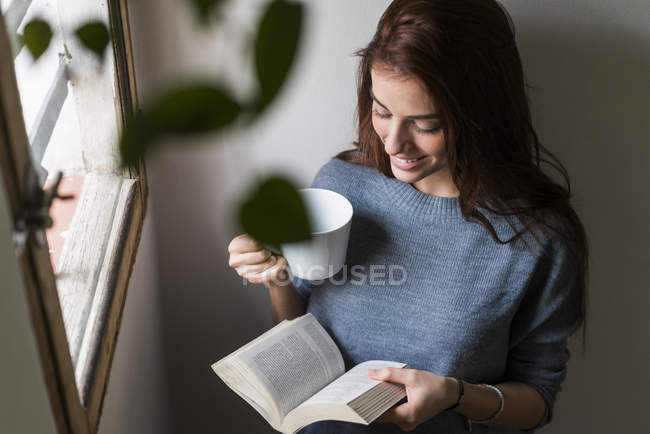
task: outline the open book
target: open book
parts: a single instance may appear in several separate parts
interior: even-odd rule
[[[367,375],[367,369],[390,367],[405,368],[406,364],[388,361],[366,361],[345,372],[342,355],[332,339],[314,317],[309,313],[291,321],[285,320],[249,343],[212,365],[213,370],[227,385],[261,414],[275,430],[290,434],[311,423],[322,420],[340,420],[368,425],[392,406],[406,396],[404,386],[370,379]]]

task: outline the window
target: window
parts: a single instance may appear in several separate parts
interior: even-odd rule
[[[60,178],[59,193],[73,195],[73,200],[54,199],[50,213],[54,224],[44,233],[36,230],[18,251],[25,278],[32,319],[53,411],[60,432],[92,433],[96,431],[130,273],[134,262],[146,206],[146,179],[143,166],[133,169],[121,169],[117,140],[120,129],[135,108],[135,88],[125,0],[0,0],[3,18],[0,22],[0,53],[12,53],[15,61],[0,64],[0,163],[17,228],[39,192],[48,191]],[[110,28],[112,39],[102,61],[82,46],[74,35],[75,28],[92,19],[100,19]],[[48,49],[36,62],[22,45],[20,35],[25,24],[35,17],[47,20],[54,34]],[[17,244],[22,246],[21,232],[17,230]]]

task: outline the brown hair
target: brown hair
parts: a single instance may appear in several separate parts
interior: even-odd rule
[[[449,168],[454,182],[460,192],[459,201],[464,219],[484,225],[497,243],[504,244],[520,239],[526,244],[524,234],[529,233],[539,242],[536,230],[546,235],[550,229],[562,237],[571,251],[576,269],[581,301],[581,324],[585,325],[587,297],[588,245],[585,231],[579,218],[569,202],[571,195],[568,173],[559,160],[541,144],[533,127],[526,91],[526,85],[511,18],[501,5],[493,0],[394,0],[384,13],[371,42],[356,54],[361,58],[358,77],[358,139],[355,143],[356,149],[342,152],[336,158],[373,167],[388,177],[393,177],[388,156],[372,125],[371,68],[376,65],[388,66],[395,74],[418,79],[431,94],[441,115]],[[510,239],[501,240],[492,225],[476,206],[505,217],[516,233]],[[563,177],[566,187],[559,184],[542,171],[542,163],[552,167]],[[510,218],[521,224],[517,230]]]

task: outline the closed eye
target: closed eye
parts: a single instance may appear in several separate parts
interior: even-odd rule
[[[414,122],[413,121],[413,126],[416,132],[417,132],[421,134],[434,134],[441,130],[441,126],[438,126],[426,129],[421,128]]]
[[[441,126],[437,126],[430,128],[422,128],[417,125],[417,120],[411,120],[411,125],[416,132],[420,134],[435,134],[441,130]],[[374,115],[375,115],[381,119],[390,119],[393,114],[381,112],[377,109],[373,109],[372,111]]]
[[[373,113],[377,116],[382,119],[389,119],[392,115],[389,113],[384,113],[380,112],[376,109],[373,109]]]

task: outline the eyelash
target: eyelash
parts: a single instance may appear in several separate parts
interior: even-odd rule
[[[421,134],[434,134],[438,132],[441,128],[440,126],[430,129],[423,129],[419,128],[414,122],[412,124],[416,132],[420,133]],[[373,113],[382,119],[389,119],[391,116],[391,114],[387,114],[381,113],[375,109],[372,109]]]

